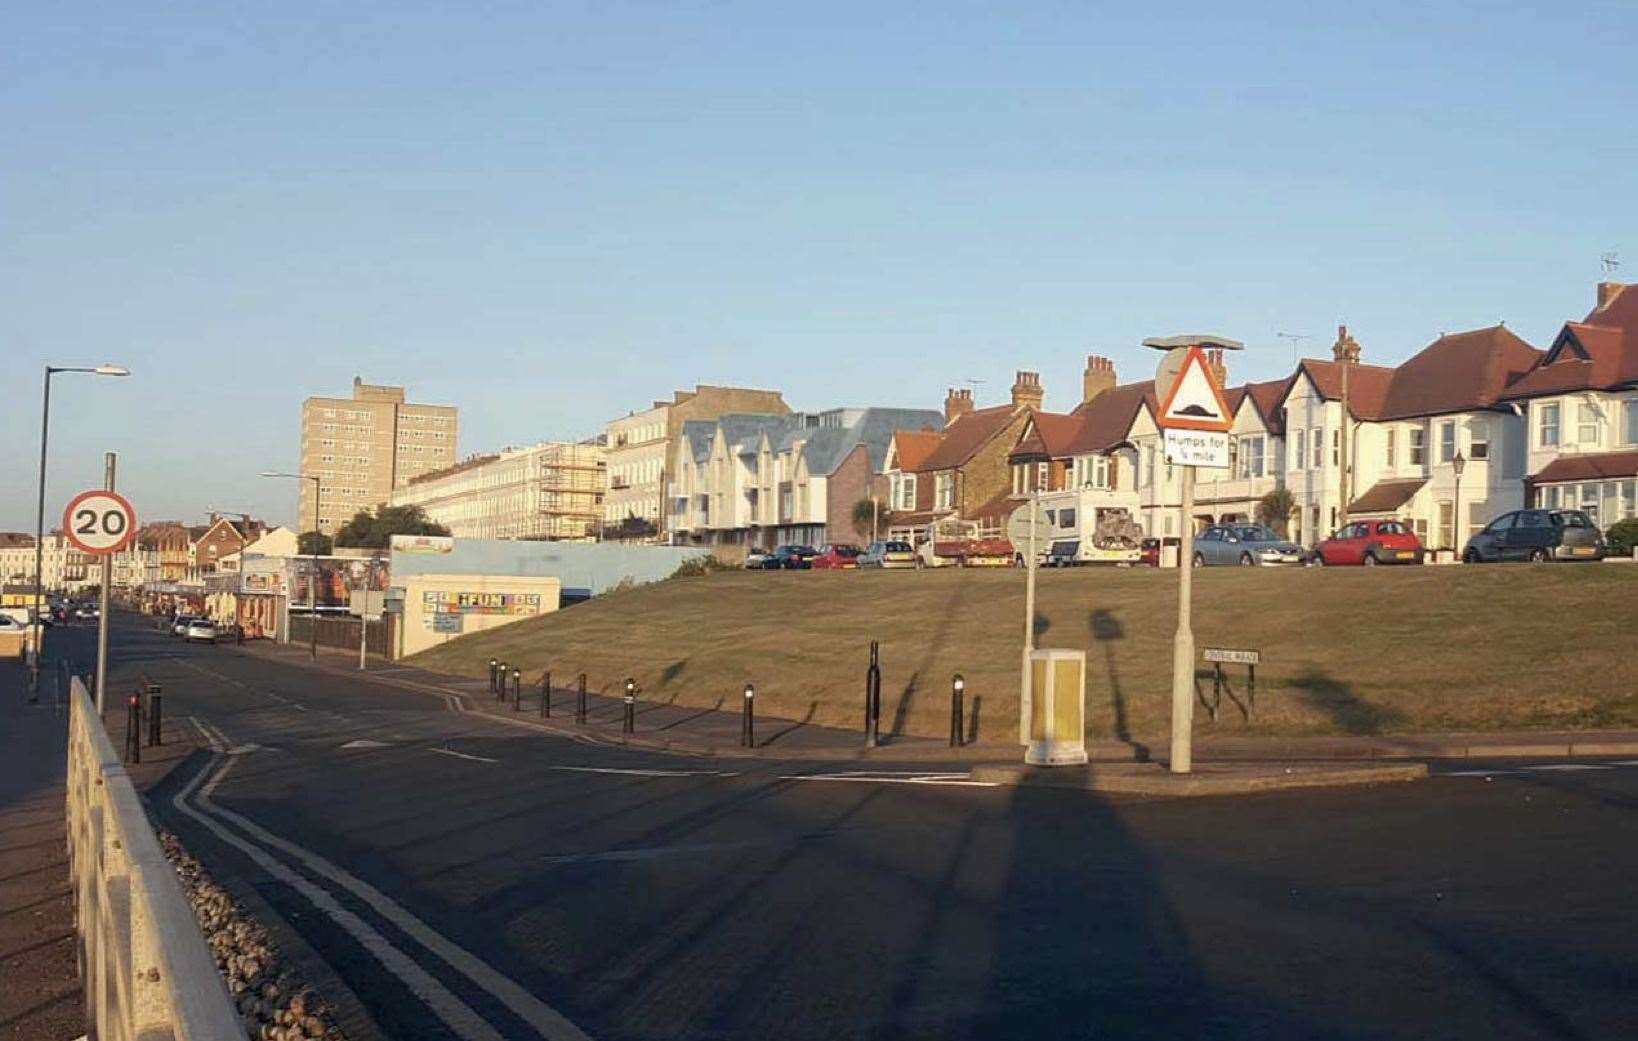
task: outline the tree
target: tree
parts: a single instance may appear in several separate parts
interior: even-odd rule
[[[634,514],[629,513],[618,525],[604,528],[602,534],[603,540],[630,541],[639,541],[654,538],[658,533],[655,524]]]
[[[336,534],[335,545],[345,547],[384,549],[389,547],[392,535],[417,535],[446,536],[450,534],[449,528],[428,519],[420,506],[380,506],[372,513],[367,510],[359,510]]]
[[[317,556],[329,555],[333,548],[333,541],[330,537],[317,530],[312,530],[301,534],[298,539],[298,551],[305,556]]]
[[[1280,487],[1269,492],[1258,501],[1256,508],[1256,515],[1258,522],[1273,529],[1283,538],[1288,536],[1289,521],[1297,508],[1294,498],[1287,488]]]
[[[862,537],[871,536],[876,533],[876,524],[879,514],[876,502],[869,497],[858,500],[854,505],[851,512],[851,520],[854,530]]]

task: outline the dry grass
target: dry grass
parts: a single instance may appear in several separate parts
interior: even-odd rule
[[[1638,726],[1638,565],[1515,566],[1294,570],[1221,568],[1196,572],[1194,623],[1197,645],[1261,649],[1258,720],[1251,726],[1230,710],[1213,726],[1218,732],[1363,734],[1417,731]],[[981,740],[1007,740],[1016,732],[1024,583],[1021,571],[943,570],[933,572],[719,573],[619,591],[559,613],[451,642],[415,659],[428,668],[481,677],[491,655],[523,666],[531,679],[548,666],[561,680],[585,670],[594,689],[614,689],[627,674],[637,677],[646,697],[705,707],[733,704],[747,678],[757,683],[759,712],[849,726],[859,726],[868,641],[882,641],[884,726],[933,736],[947,731],[949,679],[959,670],[980,713]],[[1177,574],[1143,569],[1084,569],[1040,574],[1036,623],[1039,645],[1087,651],[1090,736],[1152,741],[1167,733]]]

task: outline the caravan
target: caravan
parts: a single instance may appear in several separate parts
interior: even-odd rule
[[[1127,507],[1109,504],[1110,495],[1106,491],[1083,489],[1069,491],[1041,493],[1039,508],[1052,533],[1047,545],[1038,550],[1038,564],[1063,567],[1085,564],[1135,565],[1140,562],[1144,532]]]

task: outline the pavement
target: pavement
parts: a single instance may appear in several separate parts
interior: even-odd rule
[[[199,745],[150,782],[149,803],[217,877],[248,886],[326,962],[378,1031],[354,1036],[469,1041],[536,1038],[710,1041],[965,1038],[1624,1038],[1638,1019],[1638,906],[1630,897],[1638,862],[1638,756],[1433,760],[1423,781],[1267,792],[1234,798],[1180,799],[988,782],[972,761],[699,756],[551,733],[492,712],[397,673],[360,675],[231,647],[185,647],[147,629],[115,630],[115,689],[141,670],[163,685],[172,724]]]
[[[0,661],[0,1041],[46,1041],[77,1038],[85,1032],[83,991],[78,980],[74,912],[66,850],[65,800],[67,713],[48,675],[47,689],[38,704],[28,702],[22,668],[13,660]]]

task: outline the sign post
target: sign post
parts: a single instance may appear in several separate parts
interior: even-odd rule
[[[136,533],[136,514],[130,503],[115,492],[116,454],[105,453],[105,488],[80,493],[71,500],[64,512],[62,528],[69,542],[83,553],[102,557],[95,690],[96,707],[100,715],[105,705],[112,556],[130,544]]]
[[[1163,432],[1166,459],[1181,466],[1178,621],[1174,639],[1169,770],[1176,775],[1192,772],[1192,736],[1195,652],[1191,621],[1192,605],[1194,470],[1197,465],[1227,465],[1227,433],[1233,421],[1218,380],[1208,364],[1203,348],[1239,350],[1242,344],[1213,335],[1145,339],[1144,344],[1166,352],[1156,372],[1156,392],[1163,397],[1157,421]],[[1221,455],[1217,451],[1217,438],[1221,438]]]
[[[1007,535],[1015,550],[1021,545],[1028,546],[1025,558],[1026,582],[1025,616],[1020,695],[1020,744],[1030,745],[1029,731],[1032,707],[1032,669],[1031,658],[1034,647],[1035,594],[1038,545],[1050,536],[1049,528],[1043,525],[1039,513],[1039,491],[1031,494],[1030,504],[1015,509],[1008,519]]]

